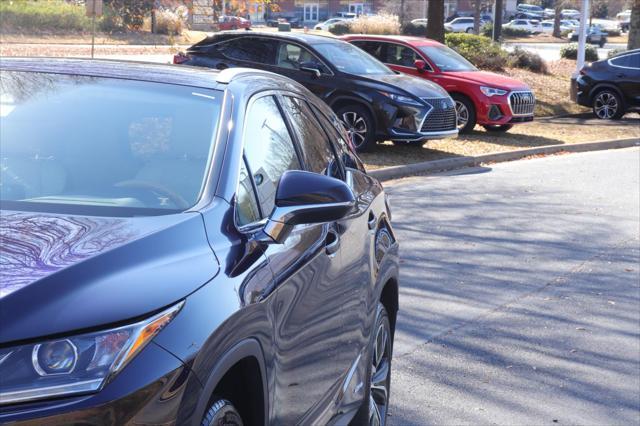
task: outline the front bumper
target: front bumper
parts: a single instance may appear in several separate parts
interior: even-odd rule
[[[408,142],[446,138],[457,137],[458,133],[456,122],[455,104],[451,98],[423,98],[425,105],[421,106],[390,104],[384,109],[387,124],[384,138],[394,141],[401,141]]]
[[[200,390],[199,383],[193,374],[178,359],[156,344],[150,343],[131,363],[100,391],[94,394],[10,405],[0,405],[0,424],[25,425],[67,425],[71,424],[94,425],[146,424],[176,424],[183,415],[181,411],[187,399],[198,394]]]
[[[535,97],[531,91],[525,90],[518,91],[512,91],[505,95],[488,97],[481,95],[476,104],[476,120],[479,125],[497,125],[516,124],[534,121]]]

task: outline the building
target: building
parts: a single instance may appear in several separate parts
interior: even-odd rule
[[[306,23],[314,23],[328,19],[342,12],[347,12],[354,13],[358,15],[376,13],[384,7],[386,0],[276,0],[271,3],[273,11],[266,12],[275,16],[296,16]]]

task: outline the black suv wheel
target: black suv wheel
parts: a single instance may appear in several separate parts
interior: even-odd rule
[[[597,94],[593,97],[592,106],[594,115],[600,119],[612,119],[616,120],[621,118],[624,114],[624,108],[621,97],[614,91],[610,89],[604,89],[596,93]]]
[[[370,151],[376,145],[375,130],[375,124],[371,115],[365,107],[353,104],[340,107],[335,113],[343,123],[347,131],[356,150],[360,152]]]

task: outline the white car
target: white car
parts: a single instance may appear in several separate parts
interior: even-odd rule
[[[416,24],[427,25],[428,19],[424,18],[420,18],[416,19],[414,19],[410,22],[413,24]]]
[[[546,20],[541,22],[542,30],[543,33],[547,34],[551,34],[553,33],[554,25],[554,21],[552,20]],[[572,26],[567,25],[566,21],[561,21],[560,24],[560,31],[561,33],[565,31],[573,31],[575,28]]]
[[[564,19],[576,19],[580,18],[580,11],[573,9],[563,9],[561,12],[561,17]]]
[[[543,29],[539,21],[535,20],[515,19],[506,24],[503,25],[503,28],[510,28],[524,30],[528,32],[533,34],[537,34],[543,32]]]
[[[474,22],[474,17],[460,17],[456,18],[449,22],[444,24],[445,29],[452,32],[461,33],[469,33],[473,32]]]
[[[336,24],[342,22],[347,22],[353,20],[346,18],[339,17],[335,18],[331,18],[321,23],[317,24],[314,28],[316,30],[328,31]]]

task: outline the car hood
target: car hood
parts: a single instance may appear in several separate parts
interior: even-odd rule
[[[147,315],[180,300],[210,280],[218,273],[219,265],[207,241],[202,217],[198,212],[149,217],[113,218],[2,211],[0,219],[0,325],[0,343],[60,334],[119,323]]]
[[[529,87],[524,83],[516,79],[495,73],[484,71],[463,71],[459,72],[448,72],[442,73],[449,78],[453,78],[467,81],[471,81],[483,86],[488,86],[508,90],[529,90]]]
[[[384,74],[382,75],[368,75],[359,77],[360,79],[382,84],[396,91],[404,92],[421,98],[426,97],[449,97],[448,93],[443,88],[437,84],[423,79],[404,74]]]

